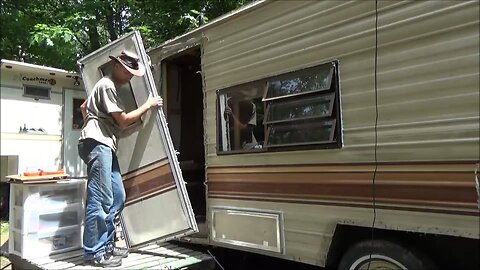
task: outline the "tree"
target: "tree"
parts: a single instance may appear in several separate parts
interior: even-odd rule
[[[199,26],[207,22],[209,18],[215,18],[240,6],[252,0],[175,0],[153,1],[129,0],[3,0],[0,7],[2,31],[0,48],[2,59],[9,59],[50,66],[71,70],[77,70],[76,63],[77,59],[97,49],[122,35],[135,29],[139,29],[144,37],[146,46],[153,46]]]

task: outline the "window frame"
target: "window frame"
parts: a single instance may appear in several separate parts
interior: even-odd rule
[[[51,100],[51,96],[52,88],[50,87],[37,86],[35,85],[23,84],[23,97],[32,98],[36,99],[37,100],[41,99],[46,100]],[[28,87],[40,89],[45,90],[48,92],[48,96],[41,96],[32,94],[28,94],[26,93]]]
[[[220,95],[227,95],[231,93],[235,93],[237,91],[241,89],[248,88],[254,88],[257,86],[263,90],[265,86],[265,79],[261,79],[244,83],[227,87],[216,91],[216,116],[218,117],[216,120],[217,124],[216,125],[217,129],[216,134],[216,154],[238,154],[245,153],[262,152],[266,151],[263,148],[259,149],[259,148],[240,150],[220,151],[221,147],[223,144],[223,136],[220,131],[222,130],[222,122],[219,117],[223,117],[223,113],[218,114],[220,111]],[[264,95],[256,97],[262,99]],[[264,106],[264,102],[262,100],[262,106]]]
[[[216,152],[217,156],[228,155],[247,154],[275,152],[281,152],[329,149],[337,149],[343,147],[343,137],[341,109],[340,107],[341,103],[340,98],[341,98],[339,62],[336,58],[331,60],[320,63],[313,66],[263,78],[231,86],[216,90]],[[261,148],[246,149],[225,151],[221,150],[223,146],[222,136],[223,128],[219,117],[223,117],[223,113],[220,110],[220,96],[235,92],[235,90],[251,84],[263,84],[265,88],[263,95],[262,101],[264,108],[264,117],[263,121],[264,129],[264,141]],[[332,127],[328,141],[322,141],[274,145],[267,146],[269,134],[271,131],[271,126],[291,122],[308,122],[317,119],[332,119]],[[268,113],[271,104],[277,101],[284,100],[289,100],[303,96],[328,95],[331,94],[328,115],[309,117],[291,120],[282,120],[277,122],[267,123]],[[323,88],[305,92],[276,97],[266,98],[269,81],[290,78],[304,74],[311,74],[318,70],[323,70],[327,64],[331,65],[328,84],[330,87],[325,89]]]

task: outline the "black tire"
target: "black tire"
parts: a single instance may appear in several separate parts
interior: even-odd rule
[[[410,269],[408,270],[436,269],[435,265],[424,255],[410,248],[406,248],[394,242],[383,240],[367,240],[357,243],[349,248],[340,261],[338,268],[340,270],[379,269]]]

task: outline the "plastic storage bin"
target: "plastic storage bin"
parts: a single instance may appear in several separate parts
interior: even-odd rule
[[[14,207],[11,215],[13,215],[13,228],[18,230],[23,234],[42,232],[55,231],[62,228],[71,226],[80,225],[82,224],[84,213],[84,209],[80,203],[76,203],[61,210],[58,209],[54,211],[47,211],[38,209],[32,210],[25,210],[21,207]]]
[[[82,180],[73,180],[52,184],[11,184],[11,192],[14,196],[10,197],[10,231],[9,252],[27,258],[42,256],[78,248],[82,247],[82,236],[84,216],[84,207],[85,189],[86,181]]]
[[[11,236],[9,243],[10,252],[18,255],[24,258],[31,258],[45,256],[52,254],[64,252],[82,247],[81,237],[82,235],[82,226],[76,226],[71,228],[61,229],[55,232],[43,233],[23,234],[19,231],[15,229],[11,230]]]
[[[42,209],[49,208],[63,208],[71,204],[78,203],[82,203],[84,199],[85,189],[85,180],[71,180],[59,183],[51,184],[11,184],[11,192],[14,196],[11,199],[11,205],[16,206],[23,207],[24,209],[31,210],[41,207]]]

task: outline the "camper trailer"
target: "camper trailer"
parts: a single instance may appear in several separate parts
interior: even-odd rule
[[[373,265],[387,269],[419,269],[433,266],[467,269],[479,264],[479,63],[479,1],[257,1],[148,51],[155,85],[165,102],[164,109],[168,127],[200,232],[183,238],[186,241],[230,248],[321,266],[360,269]]]
[[[85,97],[82,81],[79,74],[61,69],[2,59],[1,64],[1,113],[2,117],[1,128],[2,181],[6,181],[4,176],[30,171],[45,170],[55,171],[61,169],[73,176],[81,176],[86,175],[86,168],[78,157],[76,146],[83,120],[79,108]],[[2,164],[12,164],[5,168]]]
[[[72,176],[86,176],[86,167],[78,156],[76,145],[83,120],[78,106],[86,99],[82,81],[79,74],[60,69],[9,60],[1,59],[1,103],[0,107],[1,111],[1,145],[0,150],[1,158],[0,181],[1,188],[0,203],[1,215],[3,219],[9,216],[9,187],[6,176],[27,172],[34,172],[39,170],[50,171],[62,170]]]

